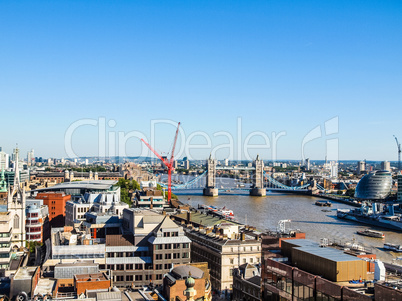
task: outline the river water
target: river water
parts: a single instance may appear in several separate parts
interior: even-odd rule
[[[188,203],[195,208],[200,204],[204,204],[227,208],[233,210],[235,217],[239,222],[256,227],[261,231],[268,229],[275,230],[279,220],[291,220],[291,229],[299,229],[306,233],[306,238],[317,242],[326,237],[329,241],[344,242],[350,242],[354,241],[366,247],[372,248],[372,252],[380,259],[390,263],[398,257],[402,257],[401,253],[388,252],[383,249],[383,243],[402,244],[402,233],[395,232],[336,218],[336,209],[355,208],[345,204],[332,201],[332,207],[320,207],[313,204],[320,198],[310,196],[268,192],[266,197],[250,197],[247,190],[236,190],[232,188],[242,187],[238,181],[234,179],[216,177],[216,186],[223,189],[230,189],[232,192],[224,193],[216,197],[207,197],[202,195],[202,187],[205,187],[205,179],[201,179],[188,190],[173,190],[173,193],[177,194],[181,202]],[[372,238],[356,234],[356,230],[362,230],[366,228],[382,231],[385,235],[385,239]],[[172,181],[187,182],[195,177],[173,175]],[[394,262],[402,265],[402,260],[398,260]],[[162,176],[162,181],[166,179],[166,176]],[[245,189],[250,185],[245,184]],[[322,210],[329,210],[328,213]]]

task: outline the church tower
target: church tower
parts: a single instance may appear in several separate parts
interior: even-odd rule
[[[26,237],[25,225],[26,221],[26,204],[25,187],[21,188],[19,169],[19,150],[20,149],[16,148],[15,153],[15,159],[14,182],[11,190],[11,185],[9,191],[7,198],[7,210],[13,215],[12,222],[12,229],[11,246],[25,247]]]

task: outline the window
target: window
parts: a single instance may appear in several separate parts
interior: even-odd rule
[[[145,275],[145,280],[152,280],[152,275]]]
[[[244,257],[243,260],[243,264],[246,263],[246,259]]]
[[[180,243],[175,243],[174,245],[173,243],[173,248],[176,249],[180,248]]]
[[[178,237],[178,232],[171,232],[171,236],[174,237]]]
[[[254,258],[250,258],[250,263],[253,263],[254,260],[252,259]]]
[[[155,260],[162,260],[162,254],[156,254],[155,256]]]
[[[183,243],[183,246],[181,247],[185,248],[189,248],[189,243]]]
[[[180,253],[173,253],[173,259],[179,259],[180,257]]]
[[[164,232],[163,235],[163,237],[170,237],[170,232]]]
[[[156,276],[156,280],[161,280],[162,278],[162,274],[157,274]]]
[[[172,245],[170,244],[165,244],[165,249],[171,249],[172,247]]]
[[[135,280],[138,281],[142,281],[142,275],[135,275]]]
[[[182,254],[182,258],[189,258],[189,254],[190,253],[186,252]]]
[[[124,276],[116,276],[116,281],[124,281]]]
[[[165,264],[164,267],[164,269],[170,269],[171,268],[171,264]]]
[[[234,259],[232,257],[230,260],[230,264],[234,264]]]
[[[133,281],[133,275],[126,275],[126,281]]]
[[[16,215],[14,217],[14,227],[12,228],[19,229],[19,217],[20,216]]]
[[[162,249],[162,245],[155,245],[155,250],[161,250]]]
[[[133,270],[133,264],[126,264],[126,270]]]
[[[156,264],[155,267],[156,270],[161,270],[162,268],[162,264]]]
[[[143,268],[143,264],[135,264],[135,270],[142,270]]]
[[[172,257],[170,253],[166,254],[165,255],[165,259],[171,259],[171,257]]]

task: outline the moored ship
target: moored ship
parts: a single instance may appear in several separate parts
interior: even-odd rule
[[[384,249],[389,250],[396,252],[402,252],[402,245],[398,245],[389,243],[384,243]]]
[[[393,205],[388,205],[388,213],[380,212],[376,211],[377,204],[373,202],[373,208],[368,206],[367,204],[362,204],[361,208],[353,209],[337,209],[337,218],[345,219],[369,225],[374,226],[381,227],[402,232],[402,222],[400,214],[394,214]]]
[[[385,238],[385,237],[384,233],[380,232],[381,231],[376,231],[368,229],[363,229],[365,230],[357,231],[357,234],[371,237],[376,238]]]

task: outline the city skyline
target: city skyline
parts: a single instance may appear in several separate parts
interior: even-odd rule
[[[402,121],[399,117],[401,90],[402,43],[398,37],[402,23],[400,2],[394,1],[383,3],[364,1],[324,3],[316,1],[298,3],[268,2],[158,2],[117,2],[98,1],[49,3],[42,1],[5,1],[0,4],[0,25],[2,29],[0,40],[0,96],[3,112],[3,127],[0,144],[8,154],[19,143],[23,155],[32,148],[39,157],[67,157],[65,137],[70,126],[83,119],[106,120],[107,143],[110,133],[124,133],[139,132],[151,139],[151,122],[157,120],[181,121],[185,133],[205,132],[211,139],[213,147],[227,143],[226,139],[213,136],[218,132],[228,132],[235,138],[235,147],[244,145],[247,135],[254,132],[264,133],[272,140],[272,133],[287,132],[277,140],[276,160],[301,160],[303,138],[320,125],[321,136],[306,144],[304,156],[314,160],[324,160],[328,139],[337,139],[339,160],[397,161],[397,150],[393,134],[402,140]],[[99,156],[98,128],[87,126],[78,130],[70,143],[78,156]],[[169,152],[174,134],[174,125],[156,128],[155,143],[158,151]],[[127,157],[138,155],[144,147],[138,139],[132,139],[125,145]],[[330,136],[325,134],[325,122],[338,117],[338,131]],[[194,153],[194,159],[207,159],[210,149],[200,149]],[[272,159],[272,148],[255,150],[266,160]],[[241,118],[242,139],[238,139],[238,118]],[[228,156],[221,151],[218,160]],[[262,142],[258,137],[249,144]],[[201,136],[195,142],[204,143]]]

